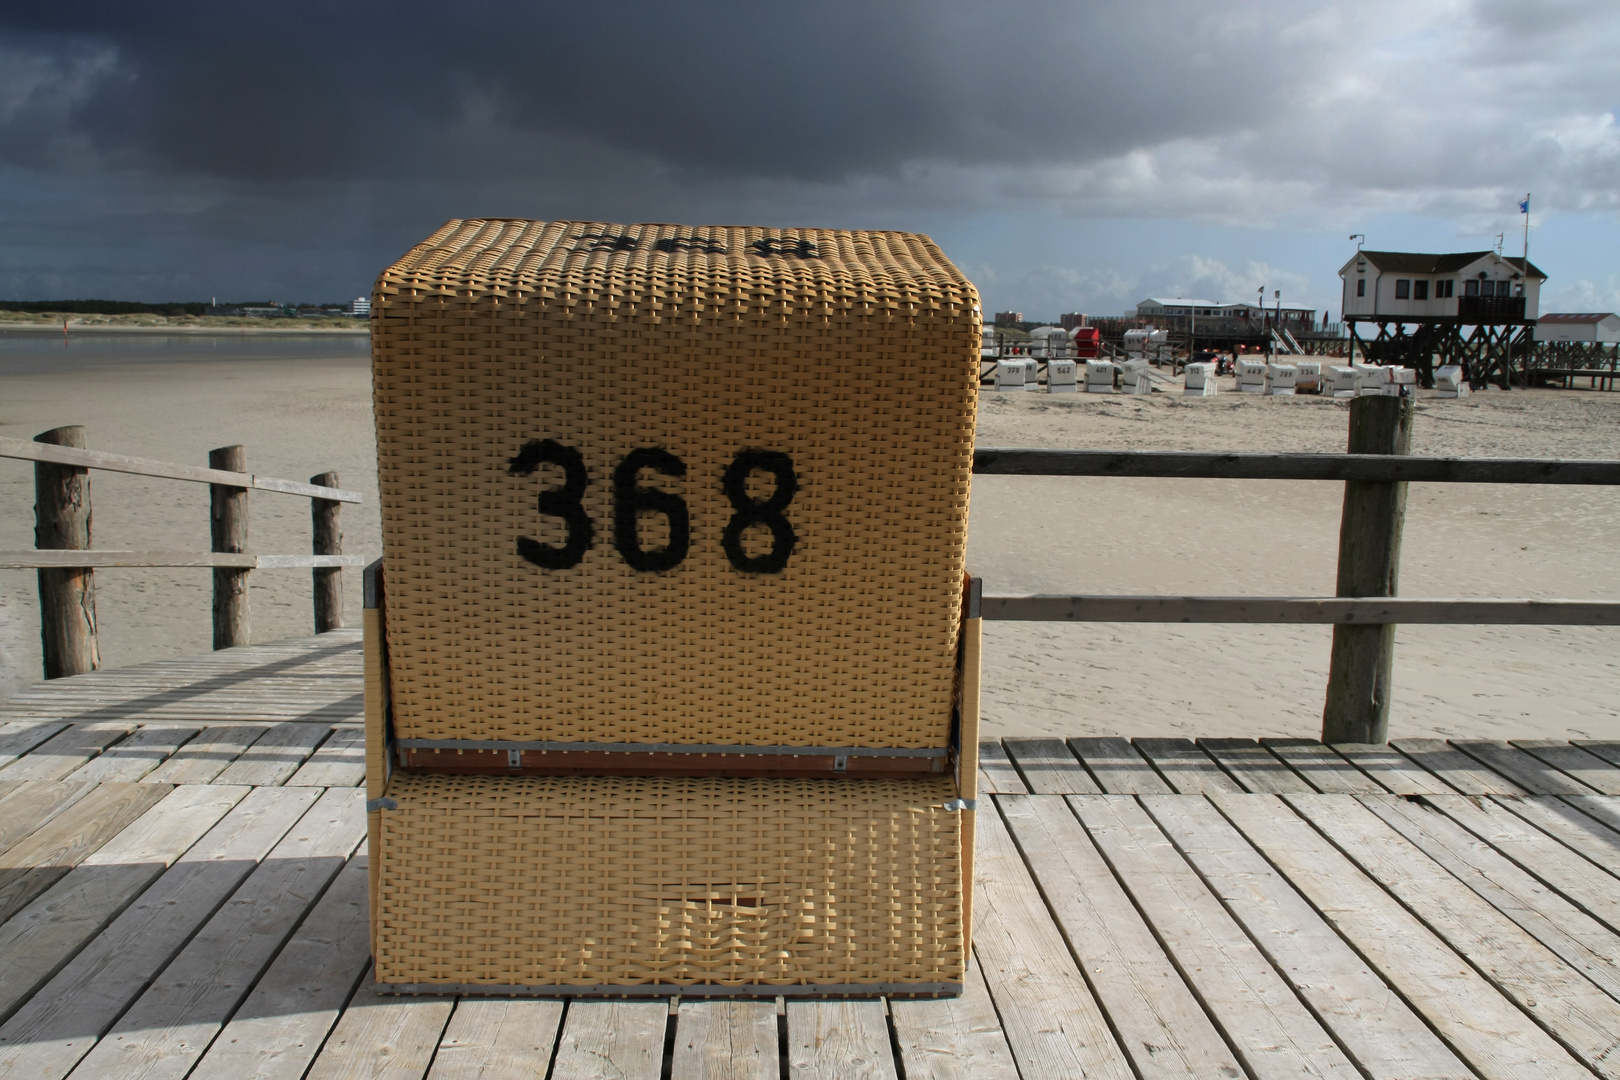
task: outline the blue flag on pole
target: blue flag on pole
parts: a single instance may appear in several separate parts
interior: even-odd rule
[[[1528,214],[1530,202],[1528,197],[1519,203],[1519,209],[1522,214]]]

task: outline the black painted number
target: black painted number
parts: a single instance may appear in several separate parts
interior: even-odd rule
[[[564,480],[563,485],[540,492],[537,501],[539,514],[561,518],[567,527],[566,541],[560,546],[543,544],[529,537],[519,536],[517,542],[518,553],[527,561],[547,569],[569,569],[579,564],[594,540],[594,525],[582,505],[582,498],[589,481],[582,457],[577,449],[547,439],[542,441],[530,440],[509,463],[509,474],[516,476],[532,475],[541,464],[553,464],[563,468]]]
[[[735,510],[723,533],[722,546],[731,564],[740,571],[755,573],[778,573],[784,569],[798,538],[783,512],[796,494],[798,483],[791,458],[785,453],[761,450],[740,451],[723,475],[722,489]],[[753,558],[747,554],[742,543],[743,534],[750,526],[766,526],[772,534],[772,546],[767,553]],[[751,498],[745,489],[748,476],[756,470],[773,474],[776,486],[770,497],[762,501]]]
[[[792,459],[783,452],[752,449],[740,451],[722,475],[721,486],[734,511],[722,534],[722,548],[733,567],[746,573],[780,574],[796,546],[798,537],[784,513],[799,488]],[[640,572],[668,571],[682,564],[690,549],[691,523],[687,503],[678,495],[640,483],[643,470],[678,479],[684,478],[688,467],[676,456],[659,448],[638,448],[628,453],[613,472],[614,546],[627,565]],[[516,546],[521,557],[542,569],[565,570],[578,565],[594,540],[595,528],[582,503],[589,478],[580,451],[550,439],[529,441],[508,463],[511,476],[530,476],[543,464],[557,465],[563,469],[563,484],[538,493],[538,513],[562,519],[567,530],[563,545],[551,545],[520,535]],[[664,516],[669,538],[663,546],[649,550],[642,546],[639,526],[644,513]],[[756,525],[770,531],[771,548],[762,555],[749,556],[743,542],[744,534]],[[757,471],[773,478],[774,488],[768,498],[756,499],[747,492],[748,479]]]
[[[655,488],[639,486],[639,473],[643,468],[678,479],[685,476],[686,464],[667,451],[655,448],[637,448],[624,458],[614,472],[614,536],[616,549],[632,569],[650,572],[670,570],[680,564],[687,555],[690,542],[689,508],[681,497]],[[639,518],[643,512],[661,514],[667,519],[669,539],[664,547],[651,550],[642,549],[639,533]]]

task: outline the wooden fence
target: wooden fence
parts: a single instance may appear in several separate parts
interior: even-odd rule
[[[975,452],[974,472],[979,475],[1195,478],[1338,481],[1346,483],[1335,597],[1256,597],[1084,595],[984,596],[977,601],[984,619],[1038,621],[1332,624],[1334,637],[1323,723],[1323,742],[1387,742],[1395,625],[1400,623],[1520,625],[1620,625],[1620,601],[1576,600],[1400,598],[1396,594],[1408,482],[1620,485],[1620,460],[1423,457],[1409,455],[1413,402],[1411,397],[1360,397],[1351,402],[1349,450],[1342,454],[1289,454],[981,448]]]
[[[364,556],[341,554],[340,504],[361,502],[361,494],[339,488],[336,472],[323,472],[305,483],[247,473],[241,445],[211,450],[207,468],[137,458],[86,449],[84,427],[72,426],[46,431],[31,441],[0,437],[0,456],[35,463],[36,506],[36,548],[30,551],[0,552],[0,568],[32,568],[38,570],[45,677],[51,679],[99,668],[94,599],[94,567],[210,567],[213,571],[213,642],[216,649],[251,643],[247,577],[255,569],[312,568],[314,583],[314,625],[317,633],[342,627],[341,567],[363,567]],[[210,484],[211,553],[104,550],[91,546],[90,469]],[[311,498],[312,555],[261,555],[248,552],[248,492],[254,489]]]

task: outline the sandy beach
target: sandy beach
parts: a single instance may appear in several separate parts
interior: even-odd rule
[[[242,442],[253,472],[298,480],[331,468],[367,501],[344,509],[345,551],[370,555],[380,551],[367,353],[364,338],[263,339],[244,351],[220,336],[166,346],[156,337],[132,355],[99,333],[100,351],[69,348],[56,359],[38,342],[0,353],[0,434],[22,439],[61,424],[84,424],[91,448],[201,465],[211,447]],[[969,563],[991,592],[1331,595],[1342,487],[1331,483],[985,477],[973,487]],[[983,706],[988,734],[1316,736],[1319,726],[1331,630],[1326,628],[1005,623],[988,625]],[[1612,628],[1406,627],[1398,634],[1392,736],[1620,738],[1620,630]],[[1620,491],[1592,488],[1415,485],[1411,492],[1401,580],[1405,595],[1620,598]],[[1347,403],[1317,398],[1060,396],[983,393],[977,440],[982,445],[1335,452],[1344,446]],[[1421,453],[1620,458],[1620,394],[1548,390],[1483,393],[1460,401],[1420,395],[1414,450]],[[210,578],[206,570],[98,570],[97,597],[103,663],[116,666],[209,649]],[[106,548],[202,551],[208,547],[208,492],[202,485],[93,472],[94,544]],[[33,571],[0,570],[0,699],[40,677],[37,611]],[[309,571],[265,570],[253,575],[253,634],[261,642],[311,630]],[[256,491],[252,497],[252,549],[265,553],[306,552],[310,510],[304,499]],[[32,548],[32,467],[0,460],[0,549]],[[345,572],[347,619],[359,623],[359,575]]]

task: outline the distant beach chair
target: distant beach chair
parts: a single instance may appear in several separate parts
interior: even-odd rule
[[[1217,392],[1216,373],[1217,364],[1210,362],[1200,362],[1186,365],[1185,371],[1184,396],[1207,397],[1215,396]]]
[[[1147,394],[1151,392],[1151,377],[1148,372],[1149,360],[1145,358],[1127,360],[1116,365],[1120,374],[1120,391],[1126,394]]]
[[[1266,388],[1267,366],[1265,361],[1257,359],[1240,358],[1237,363],[1238,392],[1263,394]]]
[[[1357,386],[1358,374],[1354,366],[1341,366],[1336,365],[1328,367],[1326,374],[1326,392],[1335,398],[1354,398],[1357,394]]]
[[[1117,366],[1111,361],[1103,359],[1087,359],[1086,364],[1086,393],[1112,394],[1114,390],[1114,380]]]
[[[1077,393],[1078,363],[1073,359],[1056,358],[1048,361],[1047,370],[1047,388],[1049,393]]]
[[[1038,392],[1040,388],[1039,377],[1040,362],[1033,358],[1024,359],[1025,371],[1024,391]]]
[[[1319,361],[1300,361],[1295,363],[1296,373],[1295,389],[1297,393],[1320,393],[1322,389],[1322,372],[1323,364]]]
[[[1379,369],[1382,377],[1379,392],[1384,396],[1410,396],[1416,393],[1416,371],[1407,367],[1391,365]]]
[[[1458,398],[1468,395],[1471,391],[1462,367],[1458,365],[1444,365],[1435,370],[1435,385],[1438,397]]]
[[[1377,396],[1382,394],[1384,382],[1383,369],[1376,365],[1355,364],[1354,368],[1356,375],[1356,380],[1355,384],[1356,396]]]
[[[1266,364],[1267,373],[1264,393],[1269,396],[1294,396],[1296,387],[1297,369],[1293,364],[1279,363]]]
[[[995,390],[1000,391],[1022,391],[1025,387],[1027,367],[1022,359],[1003,359],[998,361],[995,373]]]

